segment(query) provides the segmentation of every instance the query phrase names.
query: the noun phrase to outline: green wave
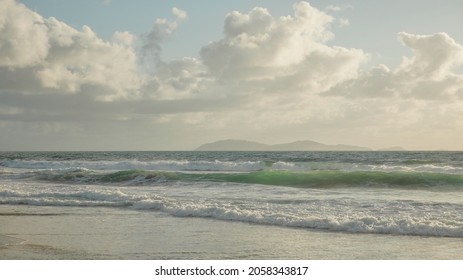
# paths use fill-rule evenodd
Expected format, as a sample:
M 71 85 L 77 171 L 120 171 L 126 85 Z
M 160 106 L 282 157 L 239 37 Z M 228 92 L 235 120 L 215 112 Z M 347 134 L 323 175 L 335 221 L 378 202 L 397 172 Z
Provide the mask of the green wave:
M 125 171 L 120 171 L 112 173 L 102 175 L 100 179 L 103 182 L 123 182 L 132 180 L 138 177 L 139 176 L 147 176 L 146 172 L 141 170 L 123 170 Z
M 279 171 L 274 170 L 249 172 L 243 173 L 193 173 L 171 172 L 136 170 L 126 170 L 103 174 L 85 170 L 76 170 L 57 174 L 41 173 L 36 179 L 55 181 L 64 181 L 86 183 L 113 183 L 117 184 L 121 183 L 138 184 L 155 184 L 160 181 L 172 181 L 195 182 L 203 181 L 216 182 L 226 182 L 246 184 L 255 184 L 309 188 L 346 187 L 390 187 L 410 189 L 417 188 L 450 187 L 463 190 L 463 175 L 439 173 L 421 172 L 395 172 L 361 171 L 318 170 L 303 172 Z
M 379 186 L 392 187 L 415 188 L 444 186 L 463 187 L 463 176 L 450 174 L 436 173 L 396 172 L 356 171 L 357 172 L 335 171 L 317 171 L 305 172 L 271 171 L 258 171 L 256 172 L 246 173 L 218 174 L 214 173 L 201 175 L 189 174 L 179 175 L 180 179 L 190 179 L 240 183 L 287 186 L 298 187 L 343 187 L 347 186 L 354 187 L 360 187 Z

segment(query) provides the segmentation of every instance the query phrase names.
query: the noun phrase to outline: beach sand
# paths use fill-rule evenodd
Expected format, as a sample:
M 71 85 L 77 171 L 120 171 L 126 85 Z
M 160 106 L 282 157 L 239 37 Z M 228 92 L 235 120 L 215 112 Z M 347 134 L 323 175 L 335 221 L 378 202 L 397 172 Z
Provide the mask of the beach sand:
M 151 211 L 139 211 L 113 208 L 43 207 L 16 205 L 1 205 L 0 210 L 0 259 L 121 259 L 322 259 L 462 259 L 462 246 L 460 238 L 443 238 L 372 234 L 355 234 L 321 231 L 215 220 L 206 218 L 173 217 L 162 213 Z

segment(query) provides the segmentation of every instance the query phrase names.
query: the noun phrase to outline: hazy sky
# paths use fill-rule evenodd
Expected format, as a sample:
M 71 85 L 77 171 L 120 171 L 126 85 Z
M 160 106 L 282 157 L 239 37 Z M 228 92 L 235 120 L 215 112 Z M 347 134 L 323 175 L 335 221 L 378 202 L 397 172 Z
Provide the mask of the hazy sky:
M 1 150 L 189 150 L 204 143 L 224 139 L 244 139 L 273 144 L 308 139 L 329 144 L 340 143 L 378 148 L 402 146 L 408 149 L 438 149 L 463 150 L 463 0 L 435 1 L 428 0 L 394 1 L 341 0 L 300 2 L 281 0 L 193 1 L 111 0 L 0 0 L 0 146 Z

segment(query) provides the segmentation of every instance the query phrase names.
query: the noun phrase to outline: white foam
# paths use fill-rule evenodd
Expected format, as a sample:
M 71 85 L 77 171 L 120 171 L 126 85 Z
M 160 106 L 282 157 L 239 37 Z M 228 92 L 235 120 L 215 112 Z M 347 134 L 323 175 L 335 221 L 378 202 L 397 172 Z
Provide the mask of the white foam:
M 112 161 L 60 161 L 11 160 L 2 162 L 2 166 L 12 169 L 47 170 L 59 170 L 83 168 L 90 170 L 145 170 L 168 171 L 198 171 L 202 170 L 207 171 L 249 171 L 260 170 L 264 168 L 264 163 L 260 161 L 200 161 L 178 160 L 167 160 L 145 161 L 134 160 Z
M 349 213 L 349 215 L 334 215 L 329 212 L 324 214 L 319 212 L 291 213 L 280 211 L 265 211 L 262 209 L 249 209 L 238 207 L 236 205 L 205 202 L 201 203 L 155 200 L 145 200 L 135 203 L 132 207 L 135 209 L 150 209 L 165 212 L 175 216 L 184 217 L 199 217 L 246 222 L 270 225 L 318 229 L 356 233 L 396 234 L 407 235 L 436 236 L 463 237 L 463 221 L 442 221 L 437 217 L 433 219 L 429 219 L 428 217 L 392 215 L 372 215 L 372 213 Z
M 399 165 L 383 164 L 378 165 L 366 165 L 363 169 L 366 171 L 371 171 L 394 172 L 423 172 L 436 173 L 457 174 L 463 174 L 463 167 L 452 166 L 448 165 L 423 164 L 419 165 Z
M 87 192 L 89 193 L 76 193 L 68 196 L 54 193 L 47 193 L 31 196 L 0 196 L 0 204 L 22 204 L 40 206 L 119 207 L 126 207 L 137 210 L 146 210 L 161 211 L 177 217 L 199 217 L 270 225 L 328 230 L 355 233 L 396 234 L 407 235 L 434 236 L 463 237 L 463 222 L 461 214 L 455 213 L 460 218 L 444 219 L 440 216 L 428 217 L 423 213 L 413 215 L 404 211 L 391 214 L 380 214 L 373 211 L 359 212 L 340 208 L 326 212 L 322 210 L 317 212 L 312 209 L 308 209 L 304 211 L 289 211 L 284 207 L 276 207 L 272 205 L 235 205 L 229 202 L 213 201 L 185 201 L 168 198 L 157 197 L 145 198 L 118 193 L 107 194 L 103 193 Z

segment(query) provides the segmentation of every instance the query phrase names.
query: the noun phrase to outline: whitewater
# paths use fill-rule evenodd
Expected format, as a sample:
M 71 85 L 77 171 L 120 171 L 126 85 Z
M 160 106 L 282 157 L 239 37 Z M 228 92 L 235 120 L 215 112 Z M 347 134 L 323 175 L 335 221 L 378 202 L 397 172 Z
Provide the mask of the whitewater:
M 423 248 L 425 243 L 437 244 L 438 250 L 434 252 L 438 258 L 456 258 L 463 256 L 461 244 L 463 236 L 463 153 L 459 152 L 0 152 L 0 219 L 4 219 L 0 232 L 4 240 L 14 238 L 21 240 L 8 248 L 8 256 L 22 258 L 77 258 L 276 258 L 398 258 L 403 257 L 432 258 L 435 247 Z M 287 251 L 274 251 L 256 241 L 250 238 L 257 235 L 270 237 L 282 247 L 287 235 L 302 241 L 309 237 L 326 246 L 316 249 L 310 240 L 297 246 L 289 241 Z M 68 253 L 29 253 L 22 255 L 17 252 L 20 245 L 32 242 L 43 244 Z M 92 239 L 92 234 L 101 238 L 113 230 L 117 223 L 120 251 L 109 250 L 113 241 L 109 235 L 104 241 Z M 26 227 L 23 223 L 41 224 L 52 223 L 54 230 L 37 233 L 37 229 Z M 92 246 L 69 244 L 71 235 L 87 240 Z M 333 240 L 348 239 L 354 247 L 333 246 Z M 372 255 L 368 248 L 373 246 L 380 251 L 384 248 L 385 255 Z M 43 236 L 53 235 L 62 236 L 58 245 Z M 403 243 L 420 252 L 415 255 L 407 253 Z M 222 231 L 235 232 L 235 237 L 226 238 Z M 97 216 L 103 223 L 88 227 L 88 223 L 94 223 Z M 211 248 L 211 233 L 216 243 L 216 249 Z M 351 250 L 360 250 L 369 254 L 355 254 Z M 148 251 L 146 241 L 154 246 Z M 228 255 L 223 250 L 234 251 Z

